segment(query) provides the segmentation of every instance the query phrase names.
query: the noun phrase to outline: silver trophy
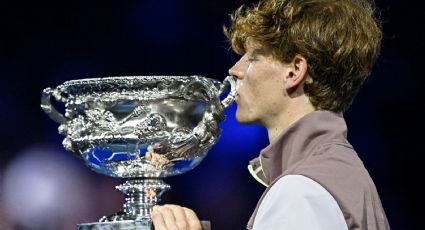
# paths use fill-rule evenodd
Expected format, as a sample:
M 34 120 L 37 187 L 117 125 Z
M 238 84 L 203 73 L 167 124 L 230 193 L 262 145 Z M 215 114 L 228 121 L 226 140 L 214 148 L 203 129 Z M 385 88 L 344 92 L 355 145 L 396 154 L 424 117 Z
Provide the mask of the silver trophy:
M 224 83 L 200 76 L 133 76 L 129 77 L 117 77 L 95 78 L 67 81 L 53 89 L 49 88 L 44 89 L 41 99 L 41 107 L 52 119 L 59 123 L 59 133 L 65 136 L 63 143 L 64 148 L 79 158 L 91 169 L 98 173 L 119 178 L 127 178 L 126 182 L 115 188 L 126 195 L 122 210 L 109 216 L 104 216 L 97 222 L 77 225 L 79 230 L 94 229 L 152 229 L 151 212 L 152 208 L 159 200 L 162 193 L 171 187 L 161 179 L 189 171 L 198 165 L 206 155 L 211 146 L 218 140 L 221 132 L 218 123 L 224 120 L 224 109 L 232 104 L 236 95 L 235 79 L 230 76 L 225 79 Z M 51 101 L 52 95 L 57 102 L 63 103 L 65 111 L 63 115 L 55 109 Z M 219 97 L 230 86 L 230 92 L 222 102 Z

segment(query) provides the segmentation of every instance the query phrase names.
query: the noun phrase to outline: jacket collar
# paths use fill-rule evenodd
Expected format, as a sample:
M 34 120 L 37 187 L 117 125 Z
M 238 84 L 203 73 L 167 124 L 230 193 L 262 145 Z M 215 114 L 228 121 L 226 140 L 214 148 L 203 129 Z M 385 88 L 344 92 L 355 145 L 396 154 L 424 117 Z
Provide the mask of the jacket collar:
M 259 157 L 250 161 L 250 172 L 266 184 L 270 184 L 279 176 L 284 173 L 287 169 L 300 163 L 310 155 L 316 147 L 320 144 L 331 142 L 337 140 L 346 140 L 347 134 L 347 129 L 346 124 L 341 113 L 336 113 L 329 111 L 315 111 L 306 115 L 293 124 L 286 130 L 272 143 L 261 151 Z

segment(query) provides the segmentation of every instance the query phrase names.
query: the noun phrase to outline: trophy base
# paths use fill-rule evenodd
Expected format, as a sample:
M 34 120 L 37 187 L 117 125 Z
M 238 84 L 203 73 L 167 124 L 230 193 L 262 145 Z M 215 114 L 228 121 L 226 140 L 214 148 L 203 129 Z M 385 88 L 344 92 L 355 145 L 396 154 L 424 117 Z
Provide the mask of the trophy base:
M 152 222 L 149 220 L 133 221 L 135 220 L 125 220 L 125 221 L 103 222 L 98 222 L 81 224 L 77 225 L 77 230 L 153 230 L 154 228 Z M 211 225 L 210 221 L 201 221 L 202 230 L 211 230 Z
M 77 225 L 77 230 L 153 230 L 153 226 L 151 221 L 149 220 L 141 220 L 137 221 L 131 220 L 122 220 L 124 221 L 103 222 L 86 223 Z

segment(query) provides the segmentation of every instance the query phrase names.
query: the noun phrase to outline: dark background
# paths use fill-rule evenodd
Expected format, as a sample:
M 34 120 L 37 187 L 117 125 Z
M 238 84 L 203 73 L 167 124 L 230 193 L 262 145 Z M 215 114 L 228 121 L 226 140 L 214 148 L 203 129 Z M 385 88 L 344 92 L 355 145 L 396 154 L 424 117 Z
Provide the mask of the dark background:
M 117 210 L 123 202 L 121 195 L 112 188 L 122 181 L 93 173 L 62 149 L 62 137 L 57 134 L 57 125 L 40 110 L 40 93 L 44 87 L 54 87 L 67 80 L 91 77 L 131 75 L 189 75 L 198 74 L 222 80 L 237 58 L 231 51 L 221 28 L 229 22 L 228 14 L 245 1 L 146 0 L 129 1 L 64 1 L 0 2 L 0 229 L 74 229 L 77 223 L 94 221 Z M 349 137 L 375 182 L 392 229 L 422 229 L 421 220 L 424 215 L 424 168 L 423 131 L 425 127 L 423 116 L 425 89 L 423 69 L 424 61 L 424 10 L 419 1 L 380 1 L 376 2 L 380 9 L 384 33 L 382 53 L 371 75 L 350 109 L 345 115 L 349 129 Z M 175 203 L 193 208 L 202 219 L 212 220 L 213 229 L 243 229 L 264 188 L 253 180 L 246 169 L 248 161 L 257 156 L 258 152 L 268 144 L 265 130 L 259 127 L 238 125 L 234 117 L 235 105 L 226 111 L 227 120 L 222 123 L 223 135 L 201 164 L 191 172 L 166 180 L 173 188 L 163 196 L 164 203 Z

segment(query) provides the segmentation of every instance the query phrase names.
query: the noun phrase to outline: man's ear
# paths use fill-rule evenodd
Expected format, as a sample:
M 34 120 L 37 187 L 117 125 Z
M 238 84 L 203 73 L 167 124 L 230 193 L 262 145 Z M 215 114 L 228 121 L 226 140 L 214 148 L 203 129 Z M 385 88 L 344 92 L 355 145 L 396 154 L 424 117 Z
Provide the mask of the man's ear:
M 285 89 L 290 91 L 294 91 L 298 86 L 302 84 L 305 79 L 307 78 L 308 74 L 307 72 L 308 66 L 307 60 L 302 56 L 298 54 L 297 53 L 290 64 L 289 62 L 289 66 L 290 70 L 285 77 Z

